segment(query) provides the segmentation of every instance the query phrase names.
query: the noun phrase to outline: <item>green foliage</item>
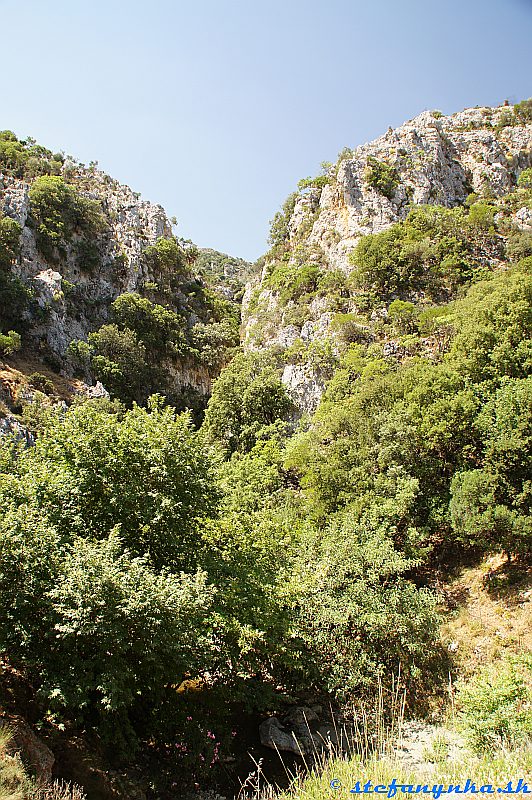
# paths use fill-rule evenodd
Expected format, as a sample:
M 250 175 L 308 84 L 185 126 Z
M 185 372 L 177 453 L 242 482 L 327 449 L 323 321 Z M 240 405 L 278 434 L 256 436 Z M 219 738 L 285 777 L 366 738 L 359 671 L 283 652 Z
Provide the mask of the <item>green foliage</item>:
M 462 724 L 475 751 L 479 754 L 502 747 L 511 748 L 530 743 L 532 727 L 532 664 L 529 657 L 525 656 L 521 658 L 511 658 L 487 665 L 471 679 L 460 684 L 457 698 Z
M 317 292 L 320 279 L 323 273 L 317 265 L 309 264 L 299 267 L 281 263 L 274 268 L 264 284 L 266 288 L 270 288 L 279 292 L 279 301 L 282 307 L 289 302 L 300 300 L 307 295 L 311 295 Z
M 53 382 L 42 373 L 34 372 L 28 376 L 28 385 L 32 388 L 45 394 L 54 394 L 55 390 Z
M 12 219 L 4 216 L 0 212 L 0 270 L 8 270 L 20 255 L 20 243 L 21 227 L 19 223 Z
M 269 244 L 274 248 L 282 246 L 288 240 L 288 226 L 299 193 L 294 192 L 287 198 L 282 207 L 282 210 L 276 213 L 270 224 Z
M 167 239 L 162 237 L 157 240 L 156 244 L 148 247 L 144 251 L 144 256 L 148 265 L 155 274 L 162 275 L 175 273 L 176 274 L 184 274 L 187 270 L 187 260 L 185 254 L 174 237 Z
M 415 326 L 415 307 L 413 303 L 402 301 L 396 298 L 390 305 L 388 309 L 388 314 L 392 323 L 400 333 L 408 333 L 413 331 Z
M 523 170 L 519 176 L 517 183 L 518 187 L 526 189 L 532 189 L 532 167 L 527 169 Z
M 55 154 L 31 140 L 19 140 L 12 131 L 0 131 L 0 171 L 18 178 L 33 178 L 37 176 L 51 174 L 55 175 L 60 174 L 64 160 L 63 154 Z
M 135 333 L 128 328 L 121 330 L 114 324 L 102 326 L 97 332 L 89 333 L 87 347 L 75 345 L 69 349 L 71 354 L 90 359 L 90 364 L 96 378 L 104 383 L 111 394 L 129 404 L 144 400 L 149 389 L 150 370 L 146 356 L 146 349 Z
M 364 172 L 364 180 L 370 186 L 390 200 L 393 198 L 396 189 L 399 183 L 399 176 L 397 170 L 392 166 L 378 160 L 370 155 L 367 161 L 367 165 Z
M 153 354 L 165 352 L 174 352 L 178 353 L 184 349 L 184 322 L 182 317 L 169 309 L 154 303 L 134 292 L 128 292 L 118 297 L 112 304 L 113 317 L 117 325 L 123 330 L 128 329 L 134 332 L 139 341 Z
M 41 176 L 34 181 L 29 192 L 30 208 L 37 227 L 38 245 L 45 257 L 53 260 L 58 252 L 64 251 L 65 245 L 71 241 L 75 232 L 79 232 L 82 238 L 86 240 L 99 235 L 104 229 L 105 223 L 99 202 L 82 196 L 75 187 L 66 183 L 61 176 Z
M 11 267 L 20 256 L 20 242 L 21 228 L 18 222 L 0 213 L 0 330 L 10 328 L 18 332 L 24 329 L 23 315 L 28 305 L 32 293 L 16 276 L 11 273 Z
M 527 257 L 532 256 L 532 233 L 524 231 L 509 234 L 507 246 L 507 254 L 510 259 L 515 262 Z
M 21 349 L 21 335 L 15 331 L 10 330 L 7 334 L 2 334 L 0 331 L 0 353 L 11 355 Z
M 308 677 L 341 699 L 345 700 L 363 691 L 379 677 L 386 683 L 399 668 L 407 683 L 417 678 L 435 658 L 437 622 L 434 599 L 427 591 L 418 589 L 401 575 L 413 564 L 394 548 L 391 536 L 406 514 L 415 495 L 406 493 L 400 502 L 391 499 L 383 503 L 367 502 L 363 513 L 348 509 L 324 531 L 311 533 L 303 542 L 300 565 L 296 580 L 304 587 L 300 613 L 296 619 L 295 630 L 306 645 Z
M 524 124 L 532 123 L 532 98 L 529 98 L 518 103 L 514 105 L 514 113 L 519 121 Z
M 487 382 L 496 383 L 505 375 L 517 378 L 526 377 L 530 369 L 532 354 L 530 342 L 530 332 L 532 325 L 532 277 L 519 271 L 512 271 L 472 286 L 465 298 L 456 304 L 453 323 L 456 331 L 449 357 L 450 361 L 458 366 L 461 372 L 477 383 Z
M 532 121 L 532 99 L 528 99 L 514 105 L 513 108 L 505 108 L 500 116 L 499 121 L 496 127 L 499 131 L 508 126 L 525 125 Z
M 486 405 L 476 422 L 483 444 L 482 468 L 456 474 L 451 485 L 452 498 L 450 506 L 453 525 L 461 541 L 468 545 L 473 545 L 489 552 L 503 549 L 510 553 L 528 554 L 532 549 L 532 490 L 530 486 L 530 468 L 532 453 L 532 378 L 519 380 L 505 378 L 500 388 Z
M 205 429 L 230 453 L 236 450 L 248 451 L 255 442 L 257 433 L 261 428 L 289 415 L 292 408 L 292 404 L 281 381 L 273 361 L 267 353 L 240 353 L 230 363 L 215 381 L 205 416 Z
M 112 414 L 95 403 L 72 408 L 60 424 L 52 424 L 42 432 L 35 448 L 25 454 L 22 464 L 31 492 L 38 494 L 41 507 L 59 534 L 64 537 L 75 534 L 100 538 L 116 527 L 125 546 L 136 556 L 149 555 L 150 560 L 158 569 L 165 565 L 179 569 L 195 563 L 195 551 L 201 517 L 213 509 L 216 497 L 207 452 L 200 439 L 192 430 L 190 419 L 185 415 L 180 416 L 154 399 L 148 411 L 136 407 L 122 415 Z
M 405 221 L 376 234 L 371 234 L 361 239 L 350 257 L 351 263 L 356 267 L 355 280 L 359 287 L 387 296 L 394 293 L 422 291 L 438 296 L 443 292 L 452 293 L 460 284 L 472 279 L 478 266 L 477 242 L 482 243 L 485 237 L 490 237 L 493 213 L 491 208 L 475 204 L 468 213 L 461 208 L 449 209 L 437 206 L 417 207 L 411 211 Z
M 61 566 L 62 575 L 56 586 L 49 588 L 50 612 L 56 619 L 54 645 L 44 664 L 44 686 L 40 689 L 48 696 L 52 709 L 81 708 L 90 704 L 103 719 L 116 717 L 125 724 L 121 736 L 128 734 L 127 719 L 123 712 L 140 703 L 158 703 L 164 698 L 166 686 L 191 672 L 196 675 L 209 661 L 209 632 L 206 619 L 212 596 L 206 589 L 205 574 L 173 575 L 153 571 L 146 558 L 133 558 L 123 547 L 119 537 L 112 533 L 108 538 L 97 542 L 84 539 L 74 540 Z
M 225 319 L 220 322 L 206 323 L 197 323 L 192 330 L 191 339 L 191 347 L 193 352 L 197 353 L 197 357 L 201 363 L 205 364 L 210 368 L 219 369 L 229 360 L 235 348 L 239 346 L 240 342 L 238 321 L 230 319 Z
M 330 177 L 326 174 L 324 175 L 320 175 L 313 177 L 308 177 L 301 179 L 298 183 L 298 190 L 302 191 L 309 188 L 316 188 L 321 190 L 324 186 L 328 185 L 331 181 Z

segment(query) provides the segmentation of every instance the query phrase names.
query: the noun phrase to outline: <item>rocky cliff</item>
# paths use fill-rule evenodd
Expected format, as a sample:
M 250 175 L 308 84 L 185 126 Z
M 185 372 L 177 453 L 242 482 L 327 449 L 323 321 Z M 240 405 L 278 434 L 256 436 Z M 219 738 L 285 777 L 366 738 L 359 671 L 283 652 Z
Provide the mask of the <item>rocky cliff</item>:
M 202 253 L 190 242 L 174 238 L 171 222 L 161 206 L 141 199 L 139 194 L 108 176 L 93 164 L 88 167 L 62 154 L 53 154 L 31 141 L 20 141 L 9 131 L 0 134 L 0 222 L 3 226 L 2 241 L 3 280 L 0 307 L 0 335 L 10 329 L 21 332 L 23 352 L 28 350 L 57 372 L 70 375 L 76 372 L 90 384 L 101 376 L 94 367 L 97 357 L 120 367 L 120 357 L 125 357 L 125 348 L 133 343 L 149 368 L 159 366 L 166 376 L 160 386 L 154 377 L 150 389 L 160 389 L 174 396 L 187 393 L 207 398 L 212 380 L 226 360 L 228 349 L 238 343 L 238 308 L 232 298 L 238 288 L 237 270 L 249 266 L 237 259 L 231 272 L 232 290 L 216 282 L 203 265 Z M 97 331 L 105 330 L 105 353 L 100 342 L 83 351 L 84 359 L 73 357 L 72 343 L 84 343 Z M 130 299 L 127 318 L 118 319 L 113 302 L 125 296 Z M 230 258 L 211 250 L 211 261 Z M 108 328 L 116 323 L 120 331 Z M 126 342 L 126 328 L 132 334 Z
M 521 199 L 516 191 L 518 176 L 532 164 L 532 118 L 528 101 L 516 106 L 473 108 L 448 116 L 429 110 L 369 143 L 341 152 L 335 165 L 324 165 L 323 175 L 303 180 L 272 222 L 271 251 L 264 257 L 261 279 L 247 285 L 243 311 L 243 342 L 248 349 L 269 347 L 282 354 L 285 362 L 283 380 L 301 410 L 312 411 L 319 400 L 327 375 L 313 361 L 319 349 L 336 347 L 340 328 L 339 314 L 358 316 L 359 327 L 368 331 L 375 319 L 386 319 L 389 302 L 395 298 L 428 304 L 441 302 L 443 297 L 415 291 L 373 292 L 373 302 L 368 305 L 367 293 L 375 288 L 357 283 L 354 255 L 359 241 L 405 221 L 413 208 L 428 206 L 467 209 L 474 204 L 484 203 L 494 210 L 497 236 L 478 236 L 476 262 L 491 270 L 504 260 L 504 239 L 510 230 L 532 231 L 532 210 L 527 198 Z M 309 356 L 309 348 L 314 350 L 314 358 Z

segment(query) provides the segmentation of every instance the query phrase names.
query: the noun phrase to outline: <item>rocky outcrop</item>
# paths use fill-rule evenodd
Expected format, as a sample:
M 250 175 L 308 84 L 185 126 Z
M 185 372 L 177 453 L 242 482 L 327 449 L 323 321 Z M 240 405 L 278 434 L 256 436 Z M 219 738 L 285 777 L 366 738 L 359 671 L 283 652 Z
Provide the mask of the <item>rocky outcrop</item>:
M 46 784 L 50 782 L 55 761 L 55 756 L 45 743 L 38 737 L 28 723 L 21 717 L 17 715 L 10 715 L 6 721 L 12 733 L 11 746 L 16 751 L 21 753 L 24 762 L 29 768 L 39 783 Z
M 357 147 L 350 158 L 343 159 L 337 166 L 337 178 L 322 189 L 319 201 L 319 212 L 308 237 L 309 244 L 320 245 L 330 267 L 351 271 L 348 256 L 361 236 L 377 232 L 406 217 L 412 204 L 435 204 L 451 207 L 462 204 L 470 192 L 484 193 L 487 189 L 496 196 L 504 195 L 514 188 L 519 173 L 532 164 L 532 125 L 518 125 L 497 129 L 502 114 L 508 113 L 508 108 L 470 108 L 449 116 L 443 116 L 427 111 L 370 143 Z M 387 197 L 366 182 L 365 171 L 370 157 L 389 164 L 397 171 L 398 183 L 392 195 Z M 297 237 L 300 224 L 290 226 L 292 239 Z M 302 198 L 296 205 L 292 219 L 299 213 Z
M 316 295 L 306 306 L 299 300 L 287 300 L 269 281 L 269 268 L 275 265 L 296 270 L 313 265 L 324 271 L 346 276 L 354 269 L 348 258 L 362 236 L 379 232 L 404 219 L 415 205 L 438 205 L 450 208 L 463 205 L 470 193 L 498 198 L 514 190 L 520 173 L 532 164 L 532 124 L 522 124 L 514 117 L 511 124 L 503 124 L 513 112 L 511 107 L 468 109 L 449 116 L 427 111 L 371 142 L 340 154 L 338 162 L 314 185 L 299 190 L 293 203 L 286 204 L 285 235 L 280 256 L 273 251 L 267 255 L 261 278 L 247 285 L 243 300 L 242 340 L 247 349 L 271 348 L 276 352 L 299 349 L 296 360 L 289 354 L 282 379 L 300 412 L 315 410 L 325 384 L 301 349 L 311 349 L 328 339 L 335 348 L 336 335 L 331 324 L 336 311 L 358 315 L 356 296 L 342 300 L 341 308 L 331 306 L 328 294 Z M 532 230 L 532 211 L 527 206 L 511 211 L 511 220 L 516 227 L 525 231 Z M 369 165 L 376 163 L 390 168 L 391 180 L 384 191 L 368 174 Z M 485 262 L 492 267 L 501 256 L 495 252 L 485 252 Z M 371 330 L 360 327 L 360 340 L 372 338 Z
M 21 226 L 20 253 L 11 270 L 31 291 L 34 299 L 25 315 L 29 328 L 23 340 L 57 369 L 68 373 L 71 369 L 67 353 L 69 344 L 74 340 L 86 340 L 89 333 L 110 321 L 110 306 L 117 297 L 126 292 L 145 294 L 145 287 L 158 287 L 162 274 L 154 274 L 154 265 L 144 255 L 144 251 L 160 239 L 172 237 L 172 224 L 161 206 L 141 199 L 139 194 L 114 180 L 100 170 L 67 160 L 63 165 L 63 175 L 83 197 L 98 201 L 105 224 L 100 232 L 90 239 L 91 257 L 87 262 L 79 255 L 83 237 L 77 232 L 61 245 L 61 250 L 52 257 L 45 257 L 39 244 L 37 227 L 31 216 L 30 190 L 31 181 L 0 173 L 0 213 L 16 221 Z M 177 393 L 191 389 L 204 397 L 209 394 L 212 376 L 210 371 L 199 364 L 177 358 L 168 358 L 163 365 L 171 380 L 171 389 Z M 184 288 L 175 288 L 172 304 L 178 312 L 187 305 L 186 284 L 184 279 Z M 185 325 L 190 328 L 200 319 L 194 314 L 184 311 Z M 185 250 L 189 244 L 181 243 Z

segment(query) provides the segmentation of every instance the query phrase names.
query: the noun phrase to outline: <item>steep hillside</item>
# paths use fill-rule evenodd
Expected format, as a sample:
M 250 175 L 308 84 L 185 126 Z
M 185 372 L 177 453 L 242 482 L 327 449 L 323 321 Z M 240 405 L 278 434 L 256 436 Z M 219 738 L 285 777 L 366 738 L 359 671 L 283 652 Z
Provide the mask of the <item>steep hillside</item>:
M 472 758 L 490 753 L 486 769 L 510 755 L 513 775 L 524 774 L 531 752 L 532 668 L 530 635 L 532 528 L 532 103 L 531 99 L 510 108 L 469 110 L 448 118 L 429 113 L 325 167 L 323 176 L 304 180 L 272 224 L 271 250 L 256 266 L 175 238 L 165 214 L 99 172 L 4 132 L 0 137 L 3 212 L 0 218 L 0 508 L 0 718 L 22 731 L 24 766 L 0 744 L 0 785 L 6 774 L 22 797 L 40 770 L 30 748 L 42 754 L 49 778 L 72 781 L 61 797 L 83 791 L 89 800 L 173 800 L 205 786 L 233 797 L 259 796 L 258 778 L 286 780 L 279 751 L 295 771 L 326 763 L 336 747 L 350 774 L 362 774 L 368 762 L 346 761 L 346 738 L 359 731 L 367 757 L 382 755 L 382 737 L 403 711 L 412 718 L 410 744 L 427 768 L 447 746 L 432 740 L 449 718 L 457 721 Z M 245 280 L 244 323 L 238 326 Z
M 404 346 L 393 331 L 382 332 L 390 320 L 389 307 L 394 300 L 413 302 L 420 311 L 452 300 L 464 285 L 484 273 L 503 267 L 508 241 L 514 242 L 513 255 L 527 253 L 519 238 L 532 235 L 532 212 L 526 180 L 518 189 L 519 176 L 532 165 L 532 103 L 526 101 L 513 107 L 473 108 L 448 116 L 428 111 L 368 144 L 340 152 L 336 165 L 324 164 L 323 175 L 302 180 L 271 223 L 271 250 L 264 256 L 261 280 L 249 285 L 244 300 L 243 341 L 248 349 L 269 347 L 281 354 L 285 364 L 283 380 L 300 409 L 314 411 L 342 344 L 347 340 L 386 345 L 386 355 L 404 352 Z M 416 352 L 434 349 L 435 341 L 415 343 Z M 397 243 L 392 256 L 392 239 Z
M 227 350 L 238 343 L 238 306 L 198 276 L 200 251 L 190 242 L 175 238 L 171 223 L 161 206 L 141 200 L 139 195 L 99 170 L 94 163 L 88 167 L 63 154 L 53 154 L 31 140 L 21 141 L 8 130 L 0 134 L 0 171 L 1 279 L 0 333 L 17 332 L 23 339 L 5 343 L 4 351 L 12 355 L 21 346 L 54 371 L 79 376 L 89 383 L 99 378 L 111 393 L 127 401 L 144 399 L 153 389 L 163 391 L 179 405 L 203 403 L 210 392 L 211 379 L 227 359 Z M 235 277 L 242 264 L 238 261 L 233 269 Z

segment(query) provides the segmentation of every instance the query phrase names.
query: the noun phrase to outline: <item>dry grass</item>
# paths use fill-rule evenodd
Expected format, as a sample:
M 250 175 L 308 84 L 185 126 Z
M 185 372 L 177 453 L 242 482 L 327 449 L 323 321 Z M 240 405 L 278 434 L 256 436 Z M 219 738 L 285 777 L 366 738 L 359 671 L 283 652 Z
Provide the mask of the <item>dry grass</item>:
M 415 786 L 427 784 L 430 788 L 435 785 L 464 784 L 467 778 L 475 782 L 478 789 L 482 785 L 491 784 L 495 787 L 504 787 L 509 781 L 530 775 L 532 768 L 532 751 L 522 751 L 513 753 L 507 752 L 481 758 L 468 756 L 457 762 L 437 764 L 430 774 L 415 774 L 405 769 L 398 760 L 391 757 L 380 757 L 376 755 L 366 760 L 338 756 L 326 759 L 315 766 L 308 776 L 295 778 L 289 791 L 277 795 L 272 788 L 267 788 L 258 796 L 262 800 L 327 800 L 346 796 L 359 780 L 362 787 L 369 779 L 374 786 L 379 784 L 387 786 L 395 778 L 398 783 Z M 397 798 L 414 797 L 418 794 L 398 791 Z M 336 789 L 331 788 L 331 781 L 335 781 Z
M 82 382 L 76 379 L 64 377 L 52 371 L 40 360 L 29 355 L 23 356 L 16 354 L 9 358 L 9 363 L 0 361 L 0 386 L 9 397 L 15 398 L 19 390 L 28 384 L 28 376 L 36 372 L 42 374 L 51 381 L 54 387 L 54 393 L 60 399 L 69 402 L 82 391 Z
M 487 662 L 496 660 L 512 653 L 532 652 L 532 570 L 516 564 L 508 564 L 504 556 L 498 555 L 485 559 L 480 566 L 463 570 L 459 577 L 445 587 L 447 596 L 455 599 L 457 607 L 449 616 L 442 628 L 442 641 L 452 652 L 458 671 L 465 676 L 471 675 Z
M 28 776 L 18 754 L 10 754 L 10 749 L 12 734 L 8 726 L 0 726 L 0 800 L 86 800 L 85 793 L 78 787 L 62 782 L 56 781 L 47 785 L 37 784 Z

